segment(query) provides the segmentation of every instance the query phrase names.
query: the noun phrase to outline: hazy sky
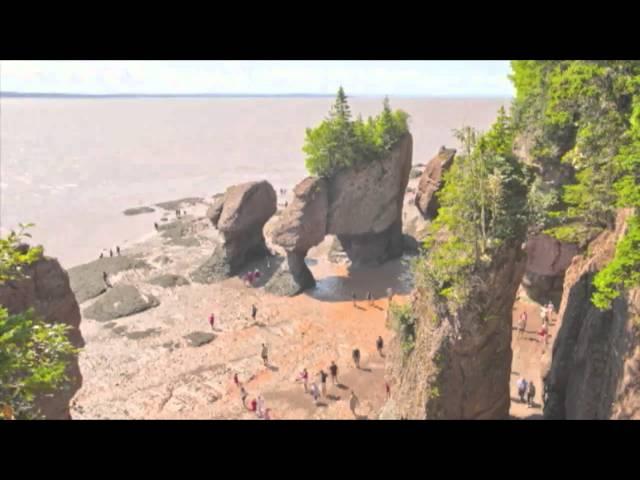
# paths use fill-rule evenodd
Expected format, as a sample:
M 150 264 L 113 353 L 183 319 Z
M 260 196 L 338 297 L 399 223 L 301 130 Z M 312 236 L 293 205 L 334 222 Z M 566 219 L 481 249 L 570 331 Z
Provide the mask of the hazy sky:
M 264 94 L 305 93 L 333 94 L 341 83 L 349 95 L 495 96 L 512 96 L 513 88 L 507 77 L 510 70 L 509 61 L 1 61 L 0 66 L 0 91 L 103 94 L 108 93 L 252 93 Z

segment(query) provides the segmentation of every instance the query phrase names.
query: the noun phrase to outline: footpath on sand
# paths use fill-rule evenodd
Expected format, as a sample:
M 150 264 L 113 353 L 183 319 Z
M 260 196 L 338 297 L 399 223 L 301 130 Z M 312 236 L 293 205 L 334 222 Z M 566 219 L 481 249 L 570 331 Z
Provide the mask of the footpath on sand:
M 551 317 L 550 323 L 548 344 L 546 348 L 539 333 L 542 326 L 541 305 L 528 298 L 523 288 L 521 286 L 513 309 L 512 344 L 513 357 L 510 384 L 511 399 L 510 416 L 516 419 L 542 420 L 542 397 L 544 389 L 542 378 L 545 359 L 542 353 L 551 350 L 557 329 L 557 305 L 554 306 L 554 313 Z M 517 390 L 517 383 L 520 378 L 525 378 L 528 382 L 533 380 L 536 391 L 532 407 L 528 407 L 527 402 L 520 402 Z M 520 335 L 518 327 L 520 316 L 525 311 L 528 318 L 525 332 Z

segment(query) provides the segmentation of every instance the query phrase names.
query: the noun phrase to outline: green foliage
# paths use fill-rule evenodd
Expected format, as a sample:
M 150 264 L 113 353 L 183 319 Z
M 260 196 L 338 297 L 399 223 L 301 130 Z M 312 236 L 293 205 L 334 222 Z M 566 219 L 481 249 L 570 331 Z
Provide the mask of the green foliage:
M 30 234 L 26 230 L 34 225 L 30 224 L 20 224 L 18 233 L 11 231 L 9 235 L 5 238 L 0 238 L 0 283 L 16 277 L 20 275 L 22 267 L 31 264 L 40 258 L 42 254 L 42 247 L 27 248 L 18 248 L 24 238 L 29 238 Z
M 526 228 L 527 218 L 527 181 L 525 173 L 513 153 L 513 130 L 511 120 L 502 107 L 495 122 L 489 131 L 481 135 L 469 126 L 455 132 L 462 145 L 461 154 L 456 157 L 450 169 L 444 176 L 444 186 L 438 194 L 440 206 L 436 220 L 431 224 L 429 234 L 424 246 L 427 253 L 416 265 L 415 273 L 419 284 L 426 284 L 450 302 L 461 304 L 470 292 L 472 274 L 477 267 L 490 261 L 492 252 L 505 241 L 522 237 Z
M 408 130 L 408 114 L 400 110 L 392 111 L 387 97 L 384 101 L 383 110 L 376 118 L 369 117 L 366 122 L 360 117 L 354 121 L 351 120 L 351 113 L 344 90 L 340 87 L 334 104 L 331 109 L 328 117 L 316 127 L 307 129 L 303 150 L 306 154 L 305 165 L 308 171 L 315 175 L 329 176 L 341 169 L 349 167 L 359 163 L 364 163 L 383 158 L 387 153 Z
M 640 285 L 640 215 L 636 215 L 629 221 L 626 234 L 617 245 L 613 260 L 605 267 L 596 274 L 593 282 L 596 290 L 592 298 L 593 304 L 603 310 L 610 308 L 613 300 L 618 297 L 622 290 Z
M 65 372 L 69 356 L 78 353 L 67 338 L 68 326 L 60 324 L 52 325 L 46 323 L 35 315 L 32 309 L 13 315 L 9 314 L 6 308 L 0 306 L 0 406 L 9 406 L 16 418 L 30 418 L 38 416 L 33 402 L 37 394 L 52 392 L 63 384 L 66 379 Z M 24 275 L 22 267 L 34 262 L 42 255 L 42 248 L 20 247 L 24 237 L 29 235 L 23 231 L 30 226 L 24 225 L 19 233 L 12 233 L 5 238 L 0 239 L 0 283 L 21 279 Z
M 545 169 L 552 170 L 562 163 L 571 167 L 575 174 L 573 181 L 561 186 L 562 202 L 554 206 L 530 191 L 530 195 L 541 207 L 532 218 L 549 233 L 561 240 L 574 242 L 583 245 L 602 229 L 613 227 L 617 207 L 634 207 L 637 213 L 640 203 L 640 61 L 608 61 L 512 61 L 512 80 L 517 91 L 514 108 L 518 133 L 529 136 L 534 146 L 532 153 Z M 623 289 L 640 284 L 640 280 L 632 272 L 640 271 L 640 262 L 632 249 L 638 245 L 634 236 L 635 228 L 632 223 L 618 246 L 614 259 L 596 277 L 593 301 L 599 308 L 609 308 L 611 302 Z M 545 202 L 550 207 L 545 218 L 541 215 Z
M 405 355 L 410 354 L 415 346 L 415 317 L 410 304 L 400 304 L 392 301 L 389 308 L 391 326 L 399 335 L 402 350 Z

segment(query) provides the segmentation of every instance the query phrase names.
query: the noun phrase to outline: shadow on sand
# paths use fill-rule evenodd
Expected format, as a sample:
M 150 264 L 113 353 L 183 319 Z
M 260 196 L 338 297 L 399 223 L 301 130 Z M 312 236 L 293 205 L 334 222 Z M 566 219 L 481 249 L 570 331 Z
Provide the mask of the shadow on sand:
M 406 295 L 412 291 L 412 280 L 410 260 L 406 257 L 390 260 L 379 266 L 351 267 L 347 270 L 348 276 L 338 276 L 332 275 L 323 277 L 314 272 L 317 286 L 303 293 L 319 301 L 336 302 L 351 301 L 354 292 L 358 302 L 366 302 L 367 293 L 371 292 L 373 300 L 382 302 L 381 305 L 373 305 L 373 307 L 384 311 L 387 301 L 387 289 L 391 288 L 395 294 Z M 359 306 L 355 308 L 366 309 Z

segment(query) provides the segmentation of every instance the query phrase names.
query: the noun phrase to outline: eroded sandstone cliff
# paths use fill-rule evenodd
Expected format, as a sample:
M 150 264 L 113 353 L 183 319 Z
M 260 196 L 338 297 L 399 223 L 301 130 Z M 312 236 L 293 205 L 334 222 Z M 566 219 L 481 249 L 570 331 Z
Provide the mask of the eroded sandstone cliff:
M 0 303 L 7 308 L 10 313 L 15 314 L 32 307 L 38 315 L 48 323 L 62 323 L 70 326 L 69 338 L 73 345 L 79 348 L 85 346 L 80 330 L 81 313 L 77 302 L 71 289 L 68 275 L 55 258 L 44 257 L 24 269 L 25 278 L 0 285 Z M 78 357 L 73 357 L 67 370 L 68 382 L 54 394 L 43 396 L 37 399 L 37 405 L 46 419 L 67 419 L 69 415 L 69 404 L 72 397 L 82 384 L 82 378 L 78 363 Z
M 408 355 L 402 350 L 400 335 L 396 338 L 390 365 L 391 375 L 397 382 L 392 397 L 383 410 L 381 418 L 438 419 L 500 419 L 508 417 L 510 404 L 509 383 L 511 360 L 512 308 L 525 266 L 525 255 L 520 244 L 513 243 L 502 247 L 495 253 L 493 262 L 479 271 L 469 298 L 454 310 L 430 291 L 426 289 L 417 290 L 414 295 L 415 329 L 415 346 Z
M 563 294 L 558 317 L 559 325 L 557 336 L 554 340 L 551 356 L 546 356 L 545 361 L 550 364 L 545 378 L 550 394 L 543 413 L 546 419 L 602 419 L 617 418 L 621 419 L 640 418 L 640 341 L 639 337 L 640 299 L 640 289 L 634 289 L 614 301 L 612 309 L 605 311 L 598 310 L 591 302 L 594 275 L 613 257 L 616 244 L 623 234 L 629 211 L 620 211 L 617 217 L 615 230 L 604 232 L 591 242 L 586 252 L 574 258 L 565 275 Z

